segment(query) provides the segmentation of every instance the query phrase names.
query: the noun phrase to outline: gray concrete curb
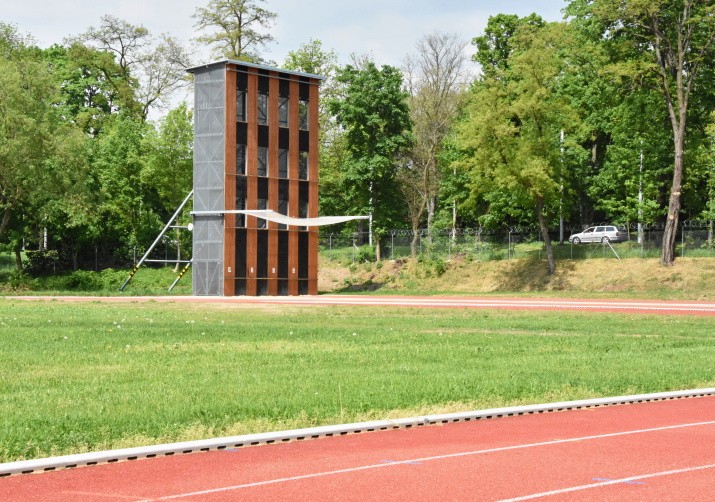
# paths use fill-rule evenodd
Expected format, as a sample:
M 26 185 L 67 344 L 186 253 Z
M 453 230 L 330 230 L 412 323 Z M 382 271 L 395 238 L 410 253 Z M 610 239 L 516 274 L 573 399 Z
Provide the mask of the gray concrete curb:
M 267 444 L 359 433 L 484 419 L 605 406 L 715 395 L 715 388 L 699 389 L 572 401 L 534 405 L 498 408 L 476 411 L 357 423 L 227 437 L 150 446 L 86 453 L 6 463 L 0 464 L 0 477 L 16 474 L 25 474 L 106 463 L 204 451 L 238 448 L 255 445 Z

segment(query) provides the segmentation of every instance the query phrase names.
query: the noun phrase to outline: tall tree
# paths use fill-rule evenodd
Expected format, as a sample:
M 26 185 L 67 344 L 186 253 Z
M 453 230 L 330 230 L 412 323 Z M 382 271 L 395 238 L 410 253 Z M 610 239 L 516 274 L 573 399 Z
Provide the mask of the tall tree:
M 473 38 L 472 43 L 477 50 L 472 59 L 480 64 L 484 75 L 490 77 L 494 77 L 499 73 L 503 77 L 505 72 L 508 68 L 509 59 L 516 49 L 513 39 L 520 27 L 527 26 L 542 27 L 545 23 L 541 17 L 534 13 L 521 19 L 518 15 L 498 14 L 489 18 L 483 35 Z
M 515 40 L 519 49 L 509 56 L 508 65 L 476 83 L 465 121 L 458 128 L 457 141 L 464 153 L 461 165 L 470 171 L 473 197 L 480 198 L 494 191 L 504 191 L 520 205 L 534 210 L 545 246 L 549 274 L 556 270 L 548 229 L 547 211 L 549 204 L 558 198 L 562 171 L 560 134 L 562 130 L 571 131 L 577 124 L 576 114 L 567 101 L 557 93 L 558 79 L 567 68 L 559 49 L 565 43 L 566 31 L 564 24 L 554 24 L 539 28 L 524 26 L 520 29 Z
M 191 190 L 193 183 L 193 114 L 184 101 L 177 108 L 173 109 L 163 118 L 158 122 L 158 129 L 145 136 L 146 148 L 146 163 L 142 172 L 142 178 L 143 182 L 156 188 L 163 204 L 163 208 L 167 215 L 175 212 L 183 200 Z M 177 255 L 176 259 L 181 261 L 181 229 L 175 228 L 175 234 Z M 177 261 L 176 270 L 180 266 Z
M 343 86 L 343 96 L 328 103 L 329 108 L 345 131 L 347 154 L 343 167 L 342 190 L 350 210 L 358 214 L 369 214 L 372 218 L 372 230 L 376 237 L 376 256 L 380 258 L 379 236 L 396 221 L 399 215 L 396 180 L 398 156 L 409 147 L 411 136 L 411 124 L 407 102 L 407 93 L 402 90 L 402 74 L 398 69 L 385 65 L 381 69 L 371 62 L 366 64 L 364 69 L 359 70 L 350 65 L 338 71 L 337 82 Z
M 703 79 L 708 77 L 702 71 L 715 55 L 715 5 L 709 0 L 646 1 L 626 0 L 573 0 L 566 13 L 576 17 L 582 28 L 595 31 L 613 47 L 614 61 L 610 69 L 612 74 L 658 92 L 665 101 L 673 135 L 674 156 L 673 173 L 661 254 L 661 264 L 667 266 L 674 265 L 676 237 L 681 207 L 685 169 L 685 149 L 691 100 L 697 89 L 708 88 Z
M 104 78 L 112 85 L 120 98 L 122 107 L 146 120 L 151 108 L 163 108 L 168 104 L 172 92 L 189 84 L 185 69 L 190 66 L 191 54 L 174 38 L 166 34 L 160 35 L 158 42 L 145 27 L 133 25 L 114 16 L 106 15 L 101 18 L 101 24 L 98 28 L 90 27 L 85 33 L 67 40 L 75 57 L 92 64 L 104 74 Z M 99 51 L 105 56 L 98 59 L 95 51 Z
M 85 158 L 84 141 L 81 131 L 63 119 L 56 104 L 59 97 L 53 80 L 39 49 L 25 44 L 31 39 L 19 35 L 13 27 L 0 22 L 0 239 L 8 227 L 12 216 L 21 208 L 27 209 L 26 224 L 30 224 L 47 214 L 46 207 L 51 200 L 66 201 L 73 197 L 80 177 L 85 171 L 82 166 Z M 76 210 L 80 214 L 80 204 Z
M 272 26 L 277 14 L 258 6 L 266 0 L 209 0 L 207 7 L 197 7 L 192 17 L 196 20 L 194 27 L 205 34 L 196 37 L 196 41 L 212 46 L 213 56 L 220 59 L 225 58 L 243 61 L 259 63 L 263 61 L 260 51 L 274 39 L 272 35 L 263 31 Z
M 57 106 L 61 107 L 61 113 L 75 123 L 86 133 L 92 136 L 99 135 L 105 121 L 112 113 L 116 113 L 121 105 L 121 99 L 116 89 L 105 75 L 105 71 L 109 73 L 111 78 L 121 78 L 121 71 L 118 65 L 106 65 L 106 54 L 96 50 L 78 49 L 78 45 L 72 48 L 54 45 L 43 51 L 43 57 L 50 69 L 60 96 Z
M 410 94 L 409 103 L 415 143 L 407 156 L 408 161 L 400 173 L 401 185 L 407 200 L 414 236 L 412 243 L 412 255 L 416 254 L 417 229 L 423 222 L 423 214 L 427 212 L 427 230 L 431 229 L 435 213 L 440 183 L 439 157 L 444 139 L 456 118 L 464 102 L 469 74 L 465 64 L 467 60 L 464 50 L 466 44 L 458 35 L 435 32 L 420 38 L 416 45 L 416 54 L 406 56 L 404 69 L 405 77 Z
M 115 257 L 123 261 L 131 257 L 130 250 L 136 246 L 139 251 L 155 237 L 161 222 L 161 218 L 157 211 L 162 209 L 156 200 L 156 189 L 142 175 L 147 156 L 147 144 L 144 140 L 151 126 L 134 115 L 126 113 L 115 114 L 100 136 L 93 142 L 92 163 L 92 173 L 96 180 L 98 223 L 100 227 L 97 235 L 115 252 Z

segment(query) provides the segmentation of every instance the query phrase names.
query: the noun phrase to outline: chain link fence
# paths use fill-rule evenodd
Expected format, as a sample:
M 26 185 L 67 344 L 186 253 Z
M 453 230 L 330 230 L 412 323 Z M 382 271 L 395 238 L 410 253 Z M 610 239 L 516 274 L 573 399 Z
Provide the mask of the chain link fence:
M 412 245 L 416 256 L 426 255 L 447 260 L 459 255 L 480 261 L 528 258 L 539 259 L 545 258 L 544 242 L 538 227 L 508 227 L 499 229 L 445 229 L 412 231 L 401 229 L 392 230 L 380 237 L 380 258 L 394 260 L 413 256 Z M 660 258 L 665 224 L 618 226 L 618 230 L 627 234 L 627 240 L 619 243 L 584 243 L 576 245 L 569 242 L 569 236 L 585 229 L 581 227 L 564 227 L 562 243 L 560 229 L 550 229 L 549 234 L 555 259 L 578 259 L 601 258 L 605 259 L 648 258 Z M 321 253 L 331 259 L 352 263 L 376 260 L 374 243 L 367 232 L 356 232 L 348 235 L 339 233 L 321 233 L 319 243 Z M 679 227 L 677 236 L 676 257 L 715 257 L 715 244 L 713 236 L 713 222 L 686 220 Z

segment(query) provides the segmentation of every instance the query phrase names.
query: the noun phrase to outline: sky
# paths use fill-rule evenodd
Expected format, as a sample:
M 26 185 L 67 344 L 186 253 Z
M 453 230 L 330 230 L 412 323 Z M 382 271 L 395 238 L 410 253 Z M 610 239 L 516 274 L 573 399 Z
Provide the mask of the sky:
M 351 55 L 369 55 L 377 65 L 389 65 L 401 68 L 407 55 L 416 53 L 415 44 L 422 36 L 435 32 L 458 34 L 467 44 L 465 51 L 470 55 L 474 52 L 469 41 L 483 33 L 489 17 L 500 13 L 526 16 L 534 12 L 548 21 L 560 21 L 563 17 L 561 11 L 566 5 L 566 0 L 447 0 L 437 9 L 435 0 L 256 0 L 259 6 L 277 14 L 277 18 L 270 32 L 276 38 L 261 55 L 281 66 L 289 52 L 312 40 L 320 40 L 325 51 L 333 50 L 337 53 L 340 65 L 351 62 Z M 42 49 L 63 42 L 64 38 L 84 33 L 90 27 L 99 27 L 103 15 L 112 15 L 133 25 L 142 26 L 155 36 L 167 33 L 186 45 L 197 35 L 192 17 L 198 7 L 206 7 L 208 0 L 3 0 L 0 21 L 15 26 L 20 33 L 31 35 Z M 205 47 L 198 52 L 192 64 L 199 65 L 214 61 Z M 191 101 L 191 90 L 185 90 L 171 97 L 174 105 L 183 100 Z M 153 110 L 149 118 L 156 119 L 163 115 L 164 110 Z M 471 70 L 476 76 L 478 68 L 474 64 Z
M 447 0 L 440 6 L 433 0 L 258 0 L 261 7 L 278 14 L 277 20 L 271 31 L 275 39 L 263 56 L 282 65 L 288 52 L 311 40 L 321 40 L 324 49 L 336 51 L 341 64 L 349 63 L 351 54 L 370 54 L 376 63 L 401 67 L 406 55 L 415 52 L 415 44 L 420 37 L 432 32 L 455 33 L 468 42 L 483 32 L 489 16 L 503 13 L 523 16 L 535 12 L 548 21 L 562 20 L 561 10 L 566 4 L 564 0 Z M 0 21 L 15 25 L 20 33 L 31 34 L 42 48 L 62 42 L 65 37 L 81 34 L 91 26 L 99 27 L 101 16 L 109 14 L 135 25 L 142 25 L 155 35 L 168 33 L 186 44 L 196 35 L 192 15 L 198 7 L 205 7 L 209 0 L 114 0 L 110 2 L 99 0 L 3 0 Z M 200 52 L 196 65 L 210 62 L 209 54 Z

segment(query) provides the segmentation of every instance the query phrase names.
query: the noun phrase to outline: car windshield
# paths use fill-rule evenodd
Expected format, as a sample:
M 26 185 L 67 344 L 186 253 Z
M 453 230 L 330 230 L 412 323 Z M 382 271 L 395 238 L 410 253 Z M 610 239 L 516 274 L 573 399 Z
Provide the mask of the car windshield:
M 592 228 L 589 228 L 582 233 L 590 233 L 594 231 L 594 227 L 590 227 Z

